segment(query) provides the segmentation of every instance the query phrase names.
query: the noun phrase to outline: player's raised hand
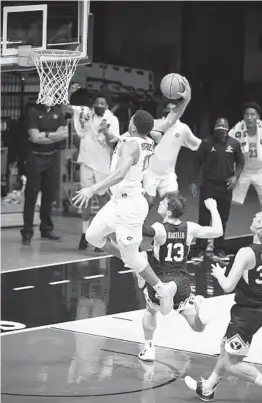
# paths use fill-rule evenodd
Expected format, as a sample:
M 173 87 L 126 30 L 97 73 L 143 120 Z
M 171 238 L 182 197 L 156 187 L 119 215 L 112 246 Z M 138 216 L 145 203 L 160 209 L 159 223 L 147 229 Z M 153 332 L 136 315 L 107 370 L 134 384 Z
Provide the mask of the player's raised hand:
M 94 194 L 92 187 L 88 187 L 90 188 L 83 188 L 75 193 L 78 193 L 72 199 L 74 206 L 81 208 L 82 206 L 87 207 L 89 201 Z
M 191 99 L 191 89 L 190 85 L 188 81 L 185 77 L 181 76 L 180 77 L 185 89 L 183 92 L 178 92 L 178 95 L 184 99 L 185 101 L 189 102 Z
M 211 211 L 211 210 L 216 209 L 217 209 L 217 204 L 216 200 L 212 198 L 209 198 L 205 200 L 204 203 L 207 209 Z
M 222 275 L 225 276 L 226 268 L 227 267 L 223 267 L 223 269 L 217 262 L 216 265 L 214 264 L 211 265 L 212 269 L 211 270 L 211 274 L 213 277 L 218 278 Z

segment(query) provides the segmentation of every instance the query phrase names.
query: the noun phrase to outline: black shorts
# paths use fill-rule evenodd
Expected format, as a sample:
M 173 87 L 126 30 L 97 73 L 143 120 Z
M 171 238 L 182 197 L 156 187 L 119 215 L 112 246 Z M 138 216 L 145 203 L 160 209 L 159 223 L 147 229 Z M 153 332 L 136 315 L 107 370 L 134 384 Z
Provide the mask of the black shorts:
M 231 307 L 231 315 L 230 322 L 224 337 L 225 346 L 225 350 L 229 353 L 235 355 L 247 355 L 248 353 L 251 342 L 254 335 L 259 329 L 262 325 L 262 308 L 253 308 L 243 307 L 236 304 Z
M 174 281 L 177 286 L 177 291 L 174 297 L 174 303 L 173 308 L 176 310 L 182 311 L 185 304 L 191 297 L 193 295 L 191 291 L 190 281 L 187 275 L 179 271 L 173 271 L 163 274 L 157 274 L 160 280 L 165 283 L 166 282 Z M 160 305 L 159 300 L 156 296 L 156 291 L 151 286 L 147 284 L 144 289 L 146 290 L 150 301 L 159 306 Z

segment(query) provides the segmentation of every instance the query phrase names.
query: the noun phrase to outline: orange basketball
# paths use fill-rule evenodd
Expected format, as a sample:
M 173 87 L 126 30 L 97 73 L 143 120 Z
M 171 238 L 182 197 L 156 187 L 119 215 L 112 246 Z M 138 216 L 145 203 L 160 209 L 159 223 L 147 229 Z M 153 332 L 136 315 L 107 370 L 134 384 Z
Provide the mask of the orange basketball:
M 163 95 L 167 98 L 172 99 L 176 99 L 180 98 L 180 95 L 178 95 L 178 92 L 184 92 L 185 88 L 183 82 L 182 83 L 182 78 L 179 74 L 173 73 L 171 73 L 163 77 L 160 84 L 160 88 Z

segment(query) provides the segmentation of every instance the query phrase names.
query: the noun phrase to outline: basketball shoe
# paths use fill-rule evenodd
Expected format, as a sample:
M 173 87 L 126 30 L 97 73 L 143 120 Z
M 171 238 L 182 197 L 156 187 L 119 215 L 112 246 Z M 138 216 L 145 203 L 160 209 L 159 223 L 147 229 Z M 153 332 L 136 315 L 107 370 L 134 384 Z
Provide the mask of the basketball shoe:
M 194 391 L 199 396 L 202 401 L 207 402 L 213 402 L 214 400 L 214 395 L 215 389 L 217 385 L 216 385 L 211 389 L 210 387 L 209 389 L 205 387 L 205 382 L 207 381 L 201 377 L 201 381 L 197 381 L 190 376 L 186 376 L 184 379 L 186 384 L 188 388 Z

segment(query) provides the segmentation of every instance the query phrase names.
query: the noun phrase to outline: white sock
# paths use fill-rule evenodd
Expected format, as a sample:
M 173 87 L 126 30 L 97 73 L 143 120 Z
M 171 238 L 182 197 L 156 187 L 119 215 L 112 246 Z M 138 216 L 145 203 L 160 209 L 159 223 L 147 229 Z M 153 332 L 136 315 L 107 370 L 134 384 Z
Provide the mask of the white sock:
M 159 282 L 154 286 L 153 287 L 156 292 L 159 296 L 161 296 L 165 294 L 166 294 L 166 290 L 164 284 L 165 283 L 162 283 L 159 279 Z
M 259 386 L 262 386 L 262 374 L 261 374 L 259 375 L 258 375 L 255 381 L 255 384 Z
M 82 233 L 85 234 L 90 224 L 90 223 L 89 219 L 88 221 L 82 221 Z
M 145 348 L 153 348 L 154 346 L 153 340 L 145 340 Z
M 212 391 L 217 384 L 218 384 L 221 379 L 221 377 L 214 372 L 213 371 L 209 378 L 205 381 L 204 386 L 205 392 L 212 392 Z

